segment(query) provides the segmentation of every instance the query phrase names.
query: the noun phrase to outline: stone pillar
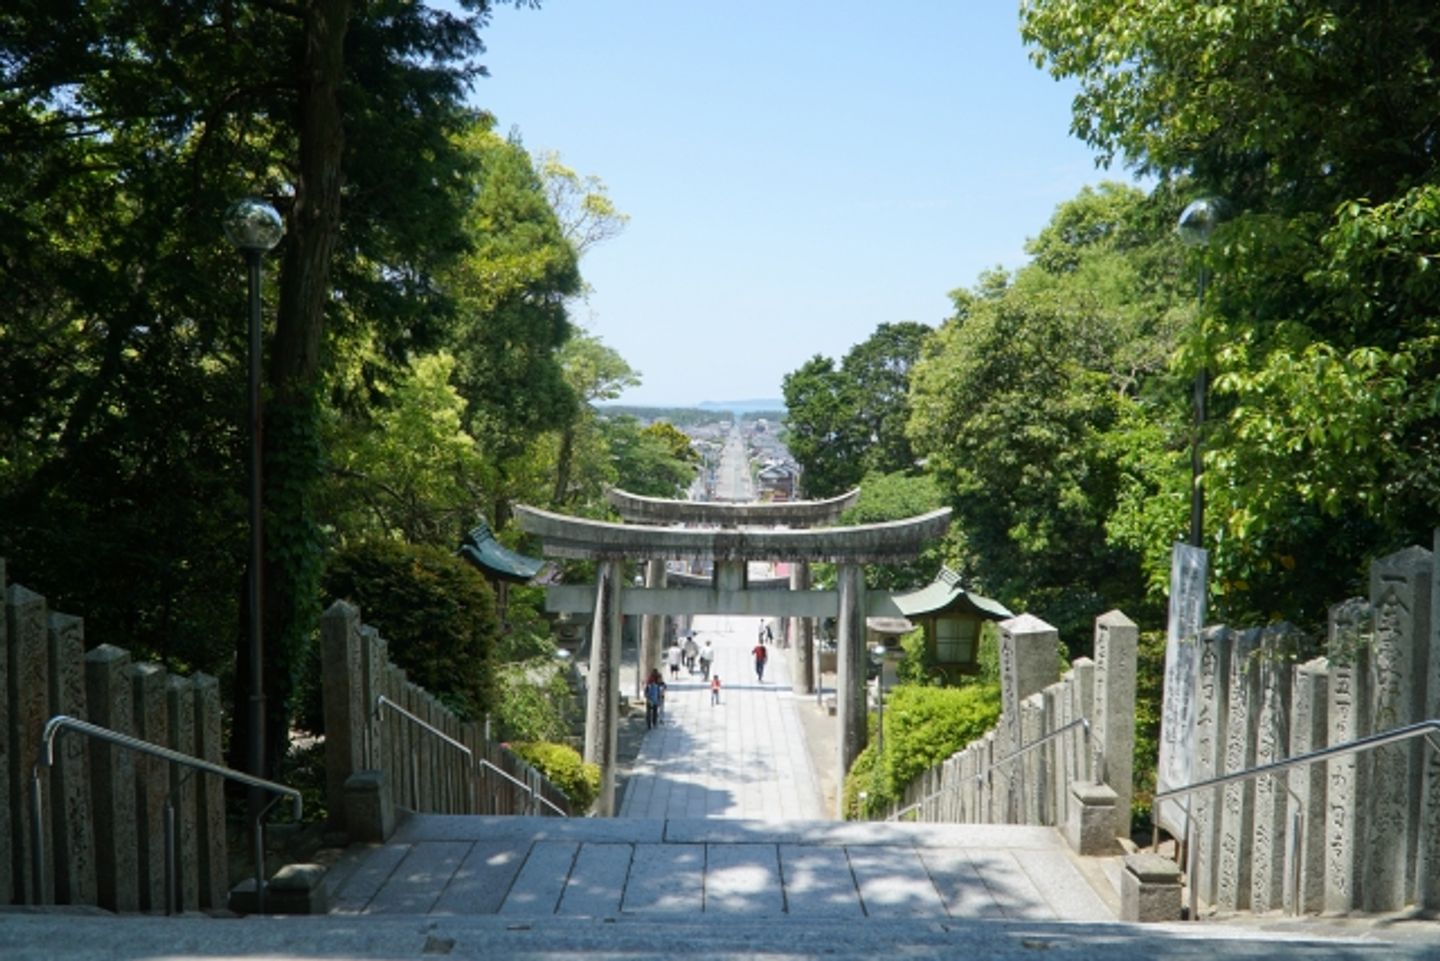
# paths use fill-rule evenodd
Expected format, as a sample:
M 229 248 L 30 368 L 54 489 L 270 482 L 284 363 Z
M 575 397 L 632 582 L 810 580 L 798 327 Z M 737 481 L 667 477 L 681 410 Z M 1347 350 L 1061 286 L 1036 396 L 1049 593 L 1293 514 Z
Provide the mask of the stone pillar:
M 1372 733 L 1378 733 L 1416 721 L 1416 690 L 1425 665 L 1420 662 L 1429 633 L 1431 563 L 1428 551 L 1413 547 L 1373 562 L 1371 569 L 1371 599 L 1375 621 L 1369 664 Z M 1377 913 L 1404 908 L 1415 882 L 1414 873 L 1419 821 L 1418 803 L 1422 770 L 1418 762 L 1423 745 L 1418 742 L 1381 747 L 1371 751 L 1371 789 L 1365 815 L 1365 861 L 1362 891 L 1365 909 Z
M 1229 629 L 1223 625 L 1204 628 L 1198 638 L 1198 668 L 1195 707 L 1195 737 L 1192 774 L 1197 781 L 1213 778 L 1223 772 L 1228 710 L 1228 681 L 1230 670 L 1231 636 Z M 1215 903 L 1217 871 L 1219 856 L 1219 817 L 1221 788 L 1191 794 L 1190 809 L 1194 822 L 1190 857 L 1195 858 L 1198 895 L 1207 904 Z
M 1096 715 L 1095 684 L 1095 662 L 1089 658 L 1081 657 L 1072 661 L 1073 687 L 1068 721 L 1082 716 L 1093 721 Z M 1088 745 L 1083 733 L 1078 732 L 1073 740 L 1077 761 L 1071 768 L 1075 773 L 1075 779 L 1088 782 L 1103 782 L 1104 778 L 1098 754 L 1100 743 L 1092 724 L 1091 736 Z
M 223 779 L 215 775 L 197 774 L 196 779 L 196 810 L 199 898 L 198 907 L 202 909 L 220 909 L 226 905 L 228 893 L 228 859 Z M 195 756 L 212 764 L 223 765 L 221 702 L 217 678 L 198 672 L 192 677 L 195 720 Z
M 136 881 L 139 869 L 137 861 L 134 752 L 95 740 L 90 743 L 92 782 L 92 806 L 95 816 L 97 898 L 99 906 L 119 912 L 134 912 L 140 906 Z M 117 647 L 101 644 L 85 656 L 86 694 L 92 723 L 134 736 L 129 653 Z M 60 737 L 80 737 L 73 733 Z
M 792 689 L 798 694 L 814 694 L 819 680 L 815 670 L 814 643 L 814 622 L 812 618 L 795 616 L 791 618 L 790 628 L 792 641 L 791 662 Z M 791 591 L 808 591 L 811 586 L 811 573 L 809 563 L 805 561 L 797 561 L 792 564 L 790 578 Z
M 322 665 L 322 691 L 325 728 L 325 770 L 328 819 L 333 826 L 340 827 L 346 823 L 345 785 L 351 776 L 366 767 L 363 742 L 367 724 L 366 715 L 375 711 L 374 697 L 368 705 L 364 699 L 364 663 L 361 656 L 360 615 L 358 608 L 344 601 L 335 601 L 320 618 L 320 634 Z M 383 723 L 389 726 L 394 718 L 385 716 Z
M 196 771 L 173 763 L 170 767 L 170 797 L 174 812 L 176 831 L 176 857 L 178 876 L 176 880 L 177 910 L 192 911 L 198 907 L 199 891 L 199 865 L 198 834 L 196 822 Z M 196 756 L 194 701 L 194 684 L 187 678 L 172 676 L 166 682 L 166 705 L 169 724 L 170 746 L 173 750 L 192 757 Z
M 1105 781 L 1117 795 L 1114 823 L 1117 836 L 1129 838 L 1131 828 L 1131 806 L 1133 794 L 1133 761 L 1135 738 L 1135 703 L 1138 626 L 1118 610 L 1112 610 L 1096 619 L 1094 643 L 1095 665 L 1093 691 L 1094 703 L 1093 734 L 1105 761 Z
M 1251 864 L 1249 848 L 1253 832 L 1253 781 L 1243 781 L 1223 787 L 1220 815 L 1215 906 L 1222 912 L 1229 913 L 1249 908 Z M 1259 646 L 1260 629 L 1248 629 L 1234 634 L 1229 678 L 1224 773 L 1234 773 L 1253 767 L 1255 744 L 1255 710 L 1258 700 L 1259 673 L 1253 656 Z
M 58 904 L 94 905 L 96 896 L 95 857 L 90 800 L 88 752 L 84 738 L 71 735 L 56 743 L 54 763 L 50 771 L 47 815 L 54 860 L 53 889 Z M 88 718 L 85 692 L 83 619 L 54 613 L 49 616 L 48 649 L 51 712 L 78 718 Z
M 4 719 L 10 717 L 11 699 L 9 691 L 9 672 L 8 609 L 4 559 L 0 557 L 0 604 L 7 609 L 0 612 L 0 794 L 7 803 L 0 803 L 0 905 L 10 905 L 21 880 L 15 876 L 12 853 L 12 812 L 8 794 L 12 767 L 20 763 L 18 753 L 10 743 L 10 733 Z
M 1298 800 L 1289 803 L 1287 826 L 1293 830 L 1297 812 L 1301 817 L 1299 844 L 1287 843 L 1285 851 L 1285 909 L 1292 914 L 1319 912 L 1324 909 L 1325 763 L 1315 763 L 1288 771 L 1289 788 Z M 1323 656 L 1299 665 L 1295 671 L 1290 730 L 1289 756 L 1296 757 L 1326 747 L 1327 731 L 1328 664 Z M 1298 874 L 1300 881 L 1299 904 L 1289 880 Z
M 1251 911 L 1265 913 L 1282 907 L 1285 887 L 1283 870 L 1287 837 L 1286 815 L 1287 811 L 1286 774 L 1258 778 L 1253 781 L 1254 813 L 1251 853 Z M 1265 765 L 1288 757 L 1288 724 L 1290 712 L 1290 659 L 1298 646 L 1295 629 L 1286 623 L 1266 627 L 1262 635 L 1256 719 L 1255 765 Z
M 137 752 L 134 757 L 136 799 L 135 804 L 139 871 L 136 879 L 141 910 L 163 914 L 166 908 L 165 825 L 164 805 L 170 792 L 170 762 Z M 170 747 L 168 715 L 166 705 L 166 672 L 158 663 L 134 664 L 131 669 L 132 699 L 135 737 L 158 746 Z
M 618 702 L 621 617 L 620 600 L 622 584 L 620 561 L 606 560 L 600 563 L 597 573 L 597 596 L 592 624 L 591 657 L 587 683 L 587 717 L 584 760 L 600 766 L 601 784 L 595 807 L 596 816 L 609 817 L 615 814 L 615 766 L 618 742 Z
M 1367 793 L 1369 767 L 1359 755 L 1347 754 L 1326 761 L 1325 872 L 1324 911 L 1331 914 L 1347 914 L 1361 906 L 1363 843 L 1359 825 L 1359 810 Z M 1373 610 L 1367 600 L 1355 598 L 1334 606 L 1329 611 L 1328 659 L 1331 670 L 1327 695 L 1328 745 L 1337 745 L 1358 739 L 1369 732 L 1367 673 L 1361 665 L 1361 647 L 1373 632 Z
M 9 718 L 11 765 L 6 789 L 9 795 L 12 865 L 13 877 L 24 880 L 15 887 L 16 900 L 28 904 L 49 904 L 54 900 L 51 889 L 41 891 L 31 869 L 32 847 L 31 827 L 33 816 L 30 772 L 48 716 L 48 614 L 45 598 L 19 585 L 12 585 L 7 590 Z M 46 845 L 44 874 L 47 879 L 54 877 L 52 846 Z
M 838 602 L 837 677 L 837 712 L 840 728 L 838 743 L 838 778 L 842 781 L 854 760 L 864 748 L 867 740 L 866 711 L 866 674 L 867 654 L 865 642 L 866 628 L 864 569 L 861 565 L 848 564 L 837 567 Z
M 1204 627 L 1208 554 L 1202 549 L 1177 542 L 1173 547 L 1160 741 L 1157 769 L 1157 792 L 1176 788 L 1195 782 L 1193 753 L 1195 714 L 1194 702 L 1198 651 L 1194 639 Z M 1159 804 L 1155 812 L 1156 821 L 1174 836 L 1183 837 L 1186 829 L 1183 798 Z
M 1423 777 L 1420 820 L 1420 845 L 1417 854 L 1415 901 L 1418 907 L 1432 911 L 1440 910 L 1440 750 L 1426 750 L 1422 741 Z M 1440 719 L 1440 563 L 1432 563 L 1430 630 L 1421 641 L 1428 648 L 1423 684 L 1424 704 L 1421 717 L 1428 719 Z M 1434 552 L 1432 558 L 1440 555 L 1440 528 L 1433 533 Z M 1431 734 L 1433 739 L 1440 740 L 1440 735 Z
M 651 670 L 661 666 L 662 654 L 665 638 L 665 616 L 652 614 L 642 616 L 638 663 L 636 675 L 635 697 L 643 703 L 644 686 Z M 651 589 L 663 589 L 667 583 L 666 562 L 662 559 L 650 559 L 646 563 L 645 586 Z
M 1008 724 L 1017 735 L 1021 704 L 1029 697 L 1059 679 L 1058 633 L 1054 627 L 1028 613 L 999 623 L 1000 635 L 999 659 L 1003 717 L 1002 724 Z M 1011 750 L 1018 749 L 1024 743 L 1014 736 Z
M 1018 811 L 1019 823 L 1029 825 L 1045 824 L 1042 798 L 1047 789 L 1044 760 L 1045 752 L 1042 747 L 1032 749 L 1011 763 L 1010 774 L 1015 777 L 1020 793 Z M 1021 702 L 1019 709 L 1019 742 L 1015 750 L 1037 743 L 1043 735 L 1043 713 L 1044 697 L 1042 691 L 1030 695 Z

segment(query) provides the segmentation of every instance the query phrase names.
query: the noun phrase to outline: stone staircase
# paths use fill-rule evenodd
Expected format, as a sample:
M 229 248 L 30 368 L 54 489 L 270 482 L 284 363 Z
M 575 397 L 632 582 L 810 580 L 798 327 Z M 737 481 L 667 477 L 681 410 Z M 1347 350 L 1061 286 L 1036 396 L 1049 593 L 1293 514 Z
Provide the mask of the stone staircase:
M 1414 922 L 1347 927 L 1341 922 L 1134 925 L 1114 922 L 1115 900 L 1105 859 L 1077 859 L 1051 829 L 1013 826 L 669 819 L 546 819 L 411 815 L 388 843 L 348 848 L 326 877 L 331 913 L 297 917 L 115 916 L 89 909 L 16 910 L 0 914 L 0 958 L 10 961 L 54 961 L 263 958 L 267 961 L 452 958 L 545 961 L 582 957 L 621 961 L 674 961 L 678 958 L 873 961 L 877 958 L 1150 961 L 1252 959 L 1339 961 L 1416 961 L 1440 958 L 1440 923 Z

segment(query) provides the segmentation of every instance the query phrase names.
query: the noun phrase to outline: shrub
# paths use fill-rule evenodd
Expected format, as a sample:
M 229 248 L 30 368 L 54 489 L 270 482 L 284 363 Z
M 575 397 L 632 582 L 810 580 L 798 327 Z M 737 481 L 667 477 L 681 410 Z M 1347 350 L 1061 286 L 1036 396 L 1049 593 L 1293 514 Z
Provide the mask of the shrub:
M 342 598 L 359 606 L 365 624 L 375 627 L 387 642 L 391 661 L 406 671 L 408 679 L 425 688 L 467 720 L 478 720 L 494 707 L 493 653 L 498 626 L 493 592 L 482 576 L 453 553 L 436 548 L 389 541 L 373 541 L 348 547 L 334 554 L 323 581 L 327 604 Z
M 906 786 L 923 771 L 938 764 L 980 737 L 997 723 L 1001 709 L 998 685 L 973 683 L 962 688 L 939 688 L 917 685 L 900 685 L 887 693 L 884 714 L 883 752 L 874 736 L 848 772 L 844 789 L 846 817 L 876 817 L 901 798 Z M 863 790 L 867 796 L 862 801 L 858 795 Z
M 575 712 L 574 695 L 564 675 L 563 668 L 550 658 L 537 658 L 519 663 L 502 665 L 497 674 L 497 696 L 492 721 L 496 738 L 509 741 L 561 741 L 570 735 L 572 716 Z
M 549 781 L 566 794 L 572 804 L 572 814 L 581 814 L 588 810 L 598 796 L 600 787 L 600 771 L 598 765 L 584 762 L 576 750 L 566 745 L 546 742 L 522 742 L 508 745 L 511 750 L 542 773 Z

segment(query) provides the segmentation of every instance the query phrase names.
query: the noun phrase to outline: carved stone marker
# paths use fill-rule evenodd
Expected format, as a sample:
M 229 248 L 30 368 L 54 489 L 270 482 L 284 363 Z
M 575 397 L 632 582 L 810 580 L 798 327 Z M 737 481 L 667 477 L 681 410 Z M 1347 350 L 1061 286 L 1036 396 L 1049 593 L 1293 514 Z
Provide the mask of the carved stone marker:
M 1358 821 L 1361 799 L 1366 796 L 1368 765 L 1361 765 L 1359 755 L 1345 754 L 1326 761 L 1325 884 L 1324 908 L 1327 913 L 1345 914 L 1360 906 L 1362 849 Z M 1369 731 L 1367 676 L 1360 663 L 1363 650 L 1368 646 L 1373 629 L 1373 612 L 1367 600 L 1356 598 L 1331 607 L 1329 614 L 1328 658 L 1330 673 L 1327 701 L 1328 745 L 1338 745 L 1356 740 Z
M 1135 697 L 1138 626 L 1117 609 L 1097 618 L 1095 631 L 1094 710 L 1094 737 L 1103 754 L 1105 769 L 1105 780 L 1116 792 L 1115 830 L 1118 837 L 1130 837 L 1135 726 Z
M 1258 668 L 1258 703 L 1254 711 L 1256 738 L 1254 764 L 1258 766 L 1273 763 L 1288 756 L 1288 734 L 1291 690 L 1289 666 L 1291 653 L 1298 648 L 1298 631 L 1286 623 L 1268 627 L 1263 631 Z M 1251 853 L 1251 911 L 1265 913 L 1282 907 L 1285 887 L 1283 870 L 1287 833 L 1287 809 L 1286 774 L 1257 777 L 1253 782 L 1254 809 Z
M 1157 774 L 1157 792 L 1193 784 L 1195 706 L 1198 654 L 1194 641 L 1205 622 L 1208 555 L 1205 550 L 1177 542 L 1173 547 L 1167 632 L 1164 693 Z M 1184 804 L 1178 800 L 1161 803 L 1155 817 L 1165 829 L 1177 837 L 1183 837 L 1186 829 Z
M 50 772 L 48 816 L 54 845 L 54 887 L 57 904 L 94 905 L 96 895 L 95 857 L 90 800 L 88 747 L 83 738 L 69 736 L 56 745 L 55 762 Z M 49 619 L 48 646 L 51 708 L 53 713 L 82 718 L 88 717 L 83 666 L 84 646 L 83 620 L 77 617 L 52 613 Z
M 1198 665 L 1193 774 L 1196 780 L 1207 780 L 1223 773 L 1228 709 L 1228 690 L 1232 641 L 1230 629 L 1222 625 L 1204 628 L 1198 638 Z M 1215 902 L 1216 873 L 1219 857 L 1219 814 L 1222 789 L 1214 788 L 1191 795 L 1190 810 L 1195 820 L 1193 840 L 1197 868 L 1195 874 L 1199 897 L 1211 905 Z
M 1223 786 L 1219 825 L 1217 880 L 1215 906 L 1222 912 L 1232 912 L 1249 908 L 1251 875 L 1251 860 L 1249 848 L 1253 832 L 1253 782 L 1243 781 Z M 1234 633 L 1229 678 L 1224 773 L 1236 773 L 1254 766 L 1255 736 L 1255 708 L 1258 701 L 1259 674 L 1253 655 L 1259 647 L 1260 629 L 1250 629 Z
M 1301 845 L 1286 845 L 1286 878 L 1299 875 L 1300 883 L 1298 911 L 1294 891 L 1286 884 L 1284 905 L 1288 913 L 1318 912 L 1324 909 L 1324 835 L 1326 771 L 1324 761 L 1293 769 L 1288 772 L 1289 787 L 1295 798 L 1287 808 L 1292 822 L 1297 811 L 1302 817 L 1303 830 Z M 1289 756 L 1298 757 L 1324 747 L 1328 733 L 1327 705 L 1329 670 L 1326 658 L 1316 658 L 1301 665 L 1295 670 L 1290 733 Z M 1297 856 L 1300 863 L 1292 863 Z

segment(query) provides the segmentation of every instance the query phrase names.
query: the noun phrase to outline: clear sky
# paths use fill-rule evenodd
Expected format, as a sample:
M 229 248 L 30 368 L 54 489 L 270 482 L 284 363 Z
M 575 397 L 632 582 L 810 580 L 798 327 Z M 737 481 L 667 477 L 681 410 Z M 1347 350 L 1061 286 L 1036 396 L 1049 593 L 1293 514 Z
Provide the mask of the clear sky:
M 620 401 L 659 406 L 780 397 L 782 377 L 818 353 L 838 360 L 882 323 L 913 319 L 935 327 L 950 313 L 949 291 L 972 286 L 985 268 L 1023 264 L 1023 246 L 1082 185 L 1129 176 L 1096 169 L 1092 151 L 1068 134 L 1073 90 L 1032 65 L 1019 36 L 1016 0 L 731 0 L 545 0 L 540 10 L 500 7 L 485 35 L 490 78 L 479 80 L 472 100 L 495 115 L 499 133 L 516 130 L 531 152 L 554 150 L 579 174 L 599 176 L 630 222 L 621 235 L 589 251 L 580 266 L 594 293 L 572 313 L 576 321 L 620 353 L 644 380 Z

